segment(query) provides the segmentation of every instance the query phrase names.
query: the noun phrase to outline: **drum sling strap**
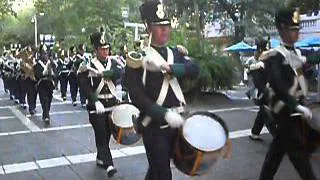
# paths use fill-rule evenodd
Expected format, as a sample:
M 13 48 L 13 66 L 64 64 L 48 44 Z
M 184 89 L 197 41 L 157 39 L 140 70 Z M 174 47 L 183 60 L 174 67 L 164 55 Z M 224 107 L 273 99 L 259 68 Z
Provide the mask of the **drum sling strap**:
M 116 92 L 116 88 L 112 80 L 106 80 L 102 77 L 100 82 L 97 88 L 96 93 L 97 95 L 100 94 L 100 93 L 104 86 L 106 84 L 112 95 L 118 100 L 120 100 Z M 112 63 L 110 59 L 109 61 L 108 59 L 106 69 L 101 63 L 101 62 L 96 59 L 93 59 L 91 62 L 96 68 L 99 72 L 108 71 L 112 70 L 111 69 Z
M 305 78 L 304 78 L 302 70 L 302 66 L 305 62 L 306 61 L 299 50 L 295 50 L 296 54 L 287 50 L 285 47 L 281 46 L 277 48 L 274 49 L 277 51 L 282 54 L 285 58 L 285 64 L 289 64 L 295 74 L 294 82 L 290 89 L 289 90 L 289 94 L 296 97 L 299 95 L 297 91 L 299 86 L 301 89 L 301 95 L 306 96 L 308 91 L 308 89 Z M 284 106 L 285 105 L 283 101 L 279 101 L 274 105 L 273 109 L 273 112 L 278 113 Z
M 44 61 L 39 60 L 38 63 L 42 66 L 44 70 L 43 71 L 47 69 L 47 65 L 47 64 L 51 62 L 48 61 L 46 65 L 42 62 Z M 36 86 L 39 86 L 42 81 L 45 80 L 50 80 L 48 79 L 48 77 L 43 77 L 45 78 L 41 78 L 37 83 Z M 50 81 L 54 84 L 53 80 L 51 80 Z M 52 69 L 48 69 L 48 70 L 52 71 Z M 54 73 L 52 72 L 51 72 L 52 74 Z
M 182 113 L 184 110 L 183 106 L 186 105 L 186 102 L 182 91 L 178 81 L 177 78 L 167 74 L 164 74 L 164 77 L 159 95 L 156 101 L 158 105 L 162 106 L 164 102 L 169 89 L 170 85 L 175 95 L 180 102 L 181 106 L 177 108 L 172 108 L 172 110 L 176 110 L 178 113 Z M 153 54 L 150 56 L 154 57 L 154 60 L 167 62 L 170 65 L 174 63 L 174 58 L 173 53 L 171 49 L 167 47 L 168 56 L 167 61 L 153 48 L 149 46 L 148 53 L 149 53 Z M 147 71 L 145 66 L 142 78 L 143 85 L 147 84 L 146 83 L 146 77 Z M 145 127 L 150 123 L 151 119 L 150 117 L 146 117 L 143 121 L 142 123 Z M 168 125 L 164 125 L 167 127 L 162 127 L 160 128 L 164 128 L 168 127 Z
M 180 86 L 178 81 L 176 77 L 171 76 L 167 74 L 164 74 L 164 78 L 160 92 L 160 93 L 157 99 L 156 103 L 161 106 L 163 104 L 165 99 L 168 92 L 169 87 L 170 85 L 175 95 L 180 102 L 180 103 L 185 104 L 186 104 L 186 102 Z M 152 53 L 152 57 L 154 57 L 154 59 L 158 61 L 162 61 L 166 62 L 171 65 L 172 64 L 174 63 L 174 58 L 173 53 L 171 49 L 167 47 L 168 57 L 167 62 L 154 48 L 150 47 L 148 53 Z M 143 84 L 145 85 L 146 81 L 146 68 L 144 68 L 142 79 Z

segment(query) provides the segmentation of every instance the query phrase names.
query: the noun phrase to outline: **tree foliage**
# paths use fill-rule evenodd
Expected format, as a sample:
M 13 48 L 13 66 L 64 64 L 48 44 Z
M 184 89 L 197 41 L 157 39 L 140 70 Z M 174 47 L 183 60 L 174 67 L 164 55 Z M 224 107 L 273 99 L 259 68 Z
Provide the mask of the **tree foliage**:
M 9 16 L 5 18 L 2 22 L 2 27 L 3 25 L 2 31 L 0 34 L 0 44 L 3 45 L 8 45 L 12 43 L 16 43 L 29 44 L 33 42 L 34 36 L 33 25 L 31 22 L 31 18 L 33 13 L 31 10 L 27 10 L 22 13 L 16 16 Z
M 241 41 L 247 35 L 266 33 L 266 28 L 273 23 L 273 17 L 275 12 L 277 8 L 283 6 L 285 1 L 277 0 L 267 0 L 269 1 L 261 0 L 197 0 L 165 0 L 167 7 L 171 14 L 177 16 L 182 23 L 189 22 L 191 23 L 193 28 L 200 28 L 200 32 L 204 33 L 203 32 L 205 24 L 215 21 L 219 22 L 223 28 L 233 28 L 234 34 L 234 41 L 237 42 Z M 230 19 L 232 22 L 232 26 L 229 25 Z M 196 12 L 198 8 L 198 13 Z
M 222 51 L 222 47 L 220 43 L 213 44 L 207 40 L 202 40 L 203 45 L 201 48 L 199 45 L 200 43 L 198 38 L 185 28 L 181 28 L 173 31 L 171 35 L 171 40 L 170 42 L 172 46 L 179 44 L 183 45 L 189 50 L 189 54 L 197 63 L 200 69 L 200 73 L 197 79 L 193 81 L 185 81 L 183 86 L 185 91 L 202 88 L 219 89 L 230 88 L 234 82 L 235 60 L 231 57 L 224 55 Z
M 318 0 L 303 1 L 293 0 L 286 1 L 278 0 L 170 0 L 163 0 L 170 16 L 176 17 L 180 25 L 177 29 L 172 32 L 171 45 L 182 44 L 187 47 L 192 57 L 196 60 L 200 67 L 201 71 L 199 78 L 193 82 L 188 82 L 190 87 L 194 86 L 196 82 L 199 87 L 209 87 L 214 89 L 230 87 L 233 82 L 233 77 L 236 61 L 233 59 L 222 54 L 222 47 L 216 41 L 214 45 L 203 37 L 204 31 L 206 23 L 217 22 L 221 24 L 222 30 L 227 29 L 231 29 L 234 33 L 233 38 L 234 42 L 242 41 L 245 36 L 252 36 L 265 35 L 267 28 L 273 24 L 274 14 L 275 10 L 288 2 L 290 6 L 300 6 L 305 13 L 308 9 L 319 9 L 319 4 Z M 15 16 L 6 16 L 14 13 L 11 8 L 10 0 L 0 0 L 0 19 L 3 19 L 2 24 L 2 32 L 0 35 L 0 44 L 5 45 L 12 43 L 20 42 L 24 44 L 34 44 L 34 24 L 31 23 L 31 19 L 36 15 L 38 24 L 38 34 L 54 34 L 58 40 L 63 40 L 65 47 L 80 43 L 86 43 L 90 46 L 89 35 L 98 30 L 101 26 L 105 28 L 108 41 L 112 43 L 113 50 L 115 51 L 125 44 L 130 48 L 133 40 L 133 29 L 125 28 L 123 22 L 127 21 L 132 22 L 140 22 L 139 6 L 144 0 L 34 0 L 34 9 L 24 11 Z M 123 7 L 129 9 L 129 18 L 123 19 L 121 12 Z M 39 15 L 44 12 L 44 16 Z
M 14 12 L 12 8 L 12 3 L 13 5 L 14 0 L 0 0 L 0 20 L 2 20 L 8 15 L 12 15 L 16 16 L 16 13 Z
M 3 32 L 0 35 L 0 44 L 8 46 L 11 43 L 34 44 L 34 22 L 30 22 L 35 16 L 37 20 L 38 40 L 39 41 L 39 34 L 51 34 L 55 36 L 57 41 L 58 40 L 64 43 L 60 44 L 66 48 L 79 43 L 87 43 L 90 47 L 89 36 L 90 34 L 97 31 L 100 27 L 104 27 L 108 39 L 116 49 L 125 44 L 130 45 L 133 41 L 133 29 L 129 28 L 124 28 L 124 21 L 136 22 L 140 19 L 138 7 L 141 3 L 140 0 L 110 0 L 106 1 L 96 0 L 35 0 L 33 9 L 25 9 L 14 16 L 6 15 L 4 19 L 0 23 Z M 129 8 L 130 11 L 128 19 L 123 19 L 121 13 L 123 7 Z M 9 2 L 9 0 L 5 1 L 1 0 L 1 3 Z M 1 4 L 0 11 L 5 7 Z M 6 7 L 10 8 L 10 3 L 8 3 Z
M 309 0 L 305 1 L 295 0 L 290 0 L 288 4 L 289 7 L 299 7 L 302 14 L 303 13 L 309 13 L 314 11 L 315 12 L 320 10 L 320 1 L 318 0 Z

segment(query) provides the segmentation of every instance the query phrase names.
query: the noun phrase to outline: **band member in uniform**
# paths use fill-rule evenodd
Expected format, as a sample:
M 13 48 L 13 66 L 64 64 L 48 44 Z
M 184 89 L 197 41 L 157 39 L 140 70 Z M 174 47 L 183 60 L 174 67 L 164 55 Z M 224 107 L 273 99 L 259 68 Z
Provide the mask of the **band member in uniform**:
M 19 61 L 17 57 L 17 56 L 19 52 L 18 45 L 16 44 L 14 44 L 13 58 L 14 60 L 14 69 L 13 73 L 12 84 L 14 98 L 15 100 L 13 101 L 17 104 L 19 104 L 20 95 L 19 80 L 20 76 L 19 69 Z
M 171 29 L 170 25 L 170 21 L 166 16 L 162 4 L 158 1 L 149 1 L 141 5 L 140 9 L 141 17 L 147 28 L 150 45 L 145 49 L 145 55 L 142 60 L 147 64 L 142 67 L 135 67 L 131 65 L 131 56 L 127 57 L 127 63 L 126 74 L 128 85 L 129 94 L 133 104 L 139 108 L 140 112 L 140 116 L 138 122 L 140 131 L 143 135 L 143 140 L 149 165 L 149 168 L 145 178 L 149 180 L 168 180 L 172 179 L 172 175 L 170 167 L 170 159 L 173 152 L 175 140 L 178 134 L 178 128 L 182 126 L 184 121 L 181 115 L 184 111 L 185 100 L 179 84 L 183 78 L 192 78 L 196 77 L 199 71 L 198 66 L 176 48 L 171 49 L 167 45 L 169 38 Z
M 255 104 L 259 106 L 259 110 L 253 126 L 251 130 L 251 135 L 248 137 L 253 140 L 260 140 L 259 136 L 261 132 L 264 125 L 267 127 L 271 134 L 274 134 L 276 126 L 274 122 L 273 124 L 272 118 L 267 114 L 266 108 L 265 110 L 265 105 L 267 105 L 266 98 L 265 90 L 267 82 L 267 78 L 264 69 L 264 64 L 263 62 L 259 60 L 259 58 L 263 53 L 269 49 L 270 49 L 270 42 L 262 37 L 260 37 L 256 39 L 257 52 L 256 50 L 255 56 L 252 59 L 252 63 L 248 65 L 249 73 L 248 75 L 252 77 L 252 80 L 254 85 L 257 92 L 254 97 L 251 98 L 254 100 Z
M 7 93 L 8 93 L 9 90 L 8 85 L 8 72 L 5 70 L 7 58 L 6 59 L 8 52 L 9 54 L 8 50 L 5 49 L 5 47 L 4 47 L 4 51 L 1 58 L 1 75 L 3 82 L 4 88 L 4 92 Z
M 6 59 L 5 69 L 8 73 L 8 86 L 10 94 L 10 99 L 15 101 L 14 102 L 17 104 L 19 103 L 18 87 L 18 83 L 16 78 L 17 76 L 18 66 L 18 62 L 16 58 L 16 51 L 17 53 L 16 47 L 17 49 L 16 45 L 12 44 L 11 45 L 11 53 L 8 54 Z
M 15 60 L 16 58 L 17 63 L 15 71 L 15 84 L 16 82 L 15 89 L 15 93 L 16 101 L 19 102 L 21 108 L 26 109 L 27 106 L 26 103 L 24 91 L 22 85 L 23 78 L 22 76 L 22 72 L 20 67 L 21 65 L 21 60 L 20 55 L 22 48 L 21 50 L 21 45 L 20 43 L 17 47 L 15 55 Z
M 110 137 L 111 134 L 109 126 L 109 119 L 111 110 L 118 102 L 116 94 L 116 83 L 120 77 L 121 73 L 121 69 L 117 62 L 112 59 L 107 58 L 109 54 L 110 43 L 109 45 L 105 39 L 105 33 L 101 27 L 100 32 L 93 33 L 90 37 L 96 57 L 87 62 L 85 61 L 81 64 L 78 71 L 80 86 L 84 91 L 88 99 L 87 108 L 89 115 L 89 120 L 93 127 L 94 131 L 97 150 L 97 157 L 96 162 L 99 167 L 105 168 L 109 177 L 113 176 L 117 171 L 114 167 L 109 145 Z
M 34 67 L 36 63 L 33 56 L 32 50 L 30 46 L 29 46 L 20 53 L 21 63 L 20 65 L 22 73 L 20 86 L 21 85 L 22 86 L 21 91 L 22 89 L 21 100 L 25 99 L 26 94 L 27 96 L 27 100 L 29 108 L 29 112 L 31 115 L 35 114 L 36 102 L 37 94 L 36 85 L 36 81 L 37 83 L 35 76 Z
M 39 48 L 39 58 L 36 65 L 35 66 L 35 74 L 37 81 L 37 87 L 39 94 L 40 101 L 43 113 L 42 114 L 42 119 L 43 119 L 45 123 L 50 123 L 50 117 L 49 112 L 50 110 L 54 87 L 53 76 L 54 67 L 54 63 L 50 60 L 49 60 L 47 55 L 46 46 L 42 44 Z
M 11 73 L 11 69 L 8 62 L 10 58 L 10 51 L 8 50 L 4 52 L 2 69 L 2 75 L 5 91 L 9 92 L 10 99 L 13 100 L 13 98 L 10 91 L 11 87 L 10 86 Z
M 270 93 L 272 94 L 270 101 L 270 108 L 276 121 L 277 121 L 278 127 L 268 151 L 260 175 L 260 180 L 272 180 L 285 154 L 287 154 L 302 179 L 307 180 L 315 180 L 309 160 L 312 150 L 304 144 L 310 139 L 304 139 L 303 134 L 304 131 L 301 123 L 311 121 L 312 115 L 310 109 L 303 105 L 307 91 L 306 83 L 302 71 L 302 66 L 305 62 L 312 63 L 318 63 L 320 59 L 310 56 L 306 59 L 299 50 L 294 47 L 294 43 L 298 40 L 300 25 L 299 19 L 300 15 L 298 10 L 289 8 L 277 11 L 275 18 L 275 23 L 282 41 L 281 46 L 271 50 L 264 54 L 264 57 L 260 56 L 260 59 L 263 60 L 268 81 L 270 85 L 271 89 Z M 297 113 L 302 114 L 302 117 L 297 115 Z
M 60 55 L 61 49 L 59 43 L 56 43 L 53 47 L 52 52 L 53 50 L 53 59 L 52 59 L 56 67 L 58 67 L 59 57 L 59 53 Z M 58 68 L 55 69 L 56 72 L 54 72 L 54 80 L 55 90 L 59 90 L 59 85 L 58 87 L 59 81 L 59 76 L 57 70 L 58 72 Z
M 86 102 L 86 98 L 84 93 L 82 89 L 79 89 L 78 81 L 77 74 L 79 67 L 82 62 L 86 61 L 84 56 L 85 48 L 84 44 L 79 44 L 77 48 L 77 53 L 73 59 L 72 62 L 73 63 L 69 77 L 71 95 L 74 107 L 76 104 L 76 99 L 78 91 L 79 90 L 80 92 L 80 102 L 83 108 L 84 107 L 85 107 Z
M 61 50 L 59 55 L 59 59 L 57 65 L 58 63 L 58 74 L 60 83 L 60 87 L 61 97 L 63 101 L 66 101 L 66 97 L 68 81 L 69 80 L 68 77 L 71 69 L 72 63 L 73 62 L 69 61 L 69 58 L 65 57 L 65 51 L 63 50 Z
M 74 65 L 76 58 L 76 52 L 77 54 L 76 48 L 75 46 L 71 46 L 69 49 L 69 55 L 68 57 L 70 65 L 70 70 L 68 75 L 68 79 L 70 87 L 70 92 L 72 101 L 72 105 L 75 106 L 77 105 L 76 100 L 78 87 L 76 79 L 76 72 L 74 70 Z
M 84 55 L 84 54 L 86 50 L 86 48 L 84 44 L 79 44 L 78 47 L 78 52 L 76 56 L 76 60 L 74 64 L 74 70 L 77 74 L 78 73 L 79 67 L 81 63 L 89 61 L 89 59 L 87 59 Z M 77 76 L 78 90 L 79 88 L 80 98 L 80 102 L 82 107 L 86 107 L 86 98 L 87 100 L 84 90 L 80 88 L 79 84 L 79 80 Z

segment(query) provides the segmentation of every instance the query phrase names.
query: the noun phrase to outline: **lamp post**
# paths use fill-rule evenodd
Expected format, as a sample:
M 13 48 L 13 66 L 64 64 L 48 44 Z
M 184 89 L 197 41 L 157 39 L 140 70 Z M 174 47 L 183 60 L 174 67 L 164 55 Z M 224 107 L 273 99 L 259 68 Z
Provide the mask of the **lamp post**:
M 140 23 L 133 23 L 129 22 L 128 17 L 129 19 L 129 7 L 123 7 L 121 8 L 122 14 L 122 16 L 124 20 L 124 26 L 125 28 L 130 27 L 135 29 L 135 34 L 134 39 L 135 41 L 139 40 L 139 28 L 144 29 L 145 29 L 145 25 Z
M 34 14 L 31 21 L 34 23 L 34 27 L 35 31 L 34 29 L 35 37 L 35 47 L 39 46 L 38 45 L 37 40 L 38 39 L 37 36 L 38 35 L 37 28 L 37 16 L 38 15 Z M 39 13 L 40 16 L 44 16 L 44 13 Z
M 135 28 L 135 34 L 134 39 L 135 41 L 139 40 L 139 33 L 138 35 L 139 31 L 139 28 L 144 29 L 145 29 L 145 25 L 140 23 L 135 23 L 125 22 L 124 25 L 125 29 L 127 27 L 131 27 Z

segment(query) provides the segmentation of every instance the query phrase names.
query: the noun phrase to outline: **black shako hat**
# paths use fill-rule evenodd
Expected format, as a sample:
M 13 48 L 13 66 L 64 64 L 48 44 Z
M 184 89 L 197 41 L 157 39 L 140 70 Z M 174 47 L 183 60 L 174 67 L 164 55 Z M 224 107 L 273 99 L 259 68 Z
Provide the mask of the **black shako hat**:
M 140 11 L 142 21 L 147 24 L 156 25 L 169 25 L 171 24 L 170 20 L 165 12 L 164 6 L 163 5 L 160 1 L 156 0 L 150 0 L 152 1 L 148 1 L 142 4 L 139 9 Z
M 91 33 L 90 39 L 91 43 L 94 47 L 95 49 L 102 48 L 110 48 L 110 44 L 106 41 L 105 37 L 105 33 L 103 28 L 101 26 L 100 31 L 101 32 L 96 32 L 92 34 Z
M 300 16 L 299 9 L 297 8 L 291 9 L 293 8 L 287 8 L 285 9 L 281 9 L 276 12 L 275 17 L 275 24 L 278 30 L 279 29 L 287 28 L 292 29 L 300 29 Z

